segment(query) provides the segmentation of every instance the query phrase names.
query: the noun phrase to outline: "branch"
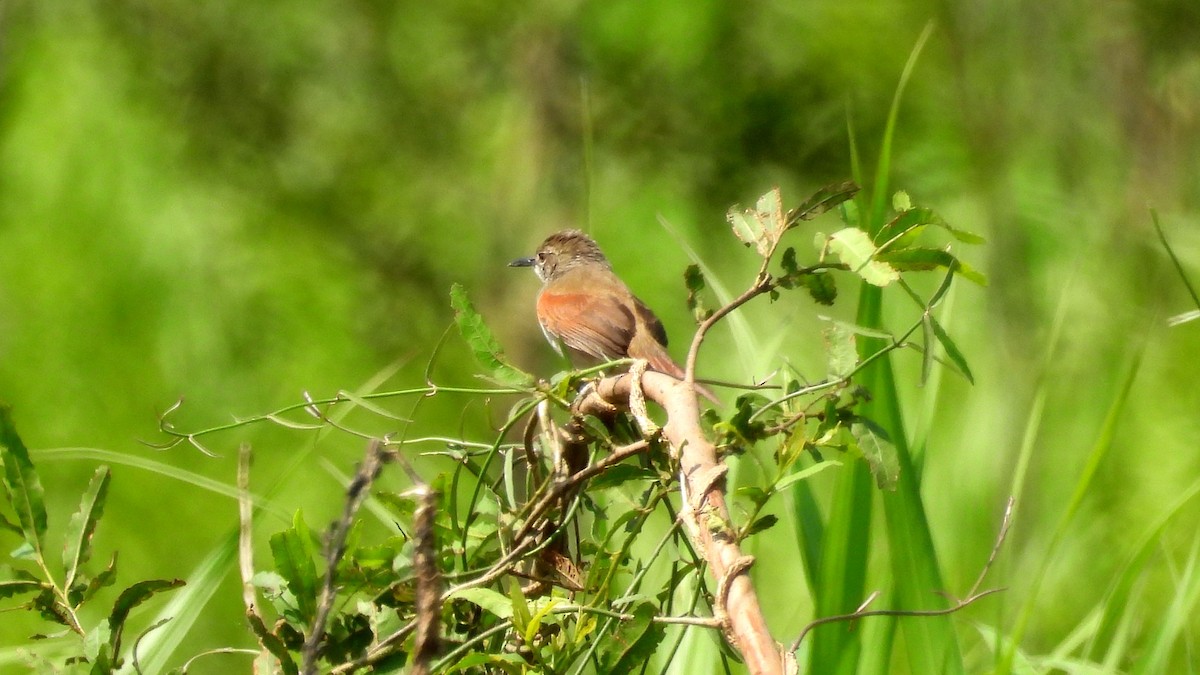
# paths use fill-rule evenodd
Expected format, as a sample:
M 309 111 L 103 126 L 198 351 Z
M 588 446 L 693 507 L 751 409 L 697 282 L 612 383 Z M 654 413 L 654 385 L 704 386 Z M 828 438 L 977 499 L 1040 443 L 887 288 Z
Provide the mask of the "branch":
M 740 551 L 725 502 L 724 478 L 727 468 L 718 458 L 715 446 L 701 431 L 697 401 L 692 385 L 661 373 L 651 371 L 641 374 L 640 384 L 646 398 L 654 401 L 666 410 L 668 421 L 661 431 L 671 447 L 672 455 L 678 458 L 683 499 L 681 516 L 687 531 L 706 560 L 718 587 L 713 609 L 728 639 L 741 654 L 750 672 L 775 675 L 794 671 L 794 659 L 784 654 L 770 634 L 747 571 L 754 560 Z M 612 405 L 628 405 L 637 378 L 627 373 L 606 378 L 584 393 L 574 408 L 586 414 L 612 409 Z M 693 366 L 696 340 L 688 364 Z

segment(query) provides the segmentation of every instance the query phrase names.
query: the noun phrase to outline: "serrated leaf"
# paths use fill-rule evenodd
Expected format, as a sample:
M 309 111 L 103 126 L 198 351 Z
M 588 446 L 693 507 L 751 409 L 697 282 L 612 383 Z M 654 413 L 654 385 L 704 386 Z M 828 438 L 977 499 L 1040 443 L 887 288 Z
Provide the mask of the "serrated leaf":
M 111 474 L 108 466 L 102 465 L 97 469 L 82 497 L 79 508 L 69 520 L 63 554 L 63 561 L 65 573 L 65 587 L 69 589 L 73 586 L 81 565 L 87 562 L 91 553 L 91 542 L 97 524 L 103 513 Z
M 730 209 L 727 214 L 727 220 L 730 224 L 736 237 L 747 245 L 754 245 L 760 256 L 767 256 L 773 251 L 786 226 L 782 209 L 782 199 L 780 189 L 776 187 L 758 199 L 753 209 L 742 209 L 736 206 Z
M 0 457 L 3 461 L 6 494 L 20 525 L 23 534 L 35 557 L 40 557 L 43 549 L 43 540 L 47 527 L 47 514 L 44 502 L 44 491 L 27 449 L 18 434 L 11 417 L 11 407 L 0 404 Z
M 509 597 L 488 588 L 477 587 L 460 590 L 450 595 L 448 599 L 461 599 L 472 603 L 501 619 L 510 619 L 513 615 L 513 602 Z
M 119 654 L 122 633 L 127 619 L 132 610 L 158 593 L 174 589 L 185 585 L 184 581 L 179 579 L 167 580 L 157 579 L 140 581 L 127 588 L 119 595 L 109 616 L 108 623 L 111 633 L 110 643 L 114 654 Z
M 828 236 L 828 248 L 841 259 L 851 271 L 857 274 L 870 284 L 882 287 L 894 282 L 899 278 L 898 272 L 885 262 L 874 259 L 877 249 L 867 233 L 857 228 L 845 228 Z
M 789 212 L 787 220 L 790 226 L 801 220 L 810 220 L 823 213 L 844 203 L 848 204 L 850 199 L 858 192 L 859 186 L 852 181 L 845 182 L 829 185 L 820 189 L 799 206 Z
M 301 620 L 307 623 L 315 614 L 318 584 L 316 564 L 314 559 L 316 551 L 312 541 L 311 532 L 303 518 L 302 512 L 298 510 L 293 518 L 293 527 L 271 536 L 269 542 L 277 572 L 283 577 L 296 601 Z
M 876 255 L 876 259 L 888 263 L 900 270 L 930 270 L 940 268 L 945 268 L 964 278 L 981 286 L 987 286 L 986 276 L 964 263 L 948 251 L 943 249 L 921 248 L 906 248 L 881 252 Z
M 451 287 L 451 304 L 455 314 L 455 321 L 460 333 L 471 349 L 477 361 L 496 379 L 504 384 L 517 388 L 532 386 L 533 377 L 511 365 L 505 360 L 503 351 L 491 331 L 470 302 L 463 287 L 456 283 Z
M 850 432 L 867 462 L 879 488 L 883 490 L 894 490 L 899 476 L 899 458 L 895 447 L 881 429 L 861 418 L 850 425 Z
M 0 581 L 0 599 L 11 597 L 18 594 L 32 592 L 36 592 L 42 589 L 42 584 L 38 581 L 26 579 L 15 579 L 13 580 Z

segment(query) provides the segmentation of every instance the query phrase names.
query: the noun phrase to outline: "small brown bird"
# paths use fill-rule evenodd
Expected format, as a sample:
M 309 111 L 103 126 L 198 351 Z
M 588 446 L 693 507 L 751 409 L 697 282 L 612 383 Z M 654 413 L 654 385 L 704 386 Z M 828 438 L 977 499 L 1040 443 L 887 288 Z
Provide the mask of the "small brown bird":
M 682 380 L 685 372 L 666 352 L 667 336 L 661 321 L 618 277 L 594 240 L 579 230 L 566 230 L 551 235 L 541 244 L 534 256 L 513 261 L 510 267 L 531 267 L 544 284 L 537 298 L 536 314 L 544 334 L 557 351 L 563 354 L 563 344 L 572 353 L 603 361 L 628 357 L 646 360 L 651 369 Z M 697 392 L 716 403 L 717 399 L 703 387 L 697 385 Z

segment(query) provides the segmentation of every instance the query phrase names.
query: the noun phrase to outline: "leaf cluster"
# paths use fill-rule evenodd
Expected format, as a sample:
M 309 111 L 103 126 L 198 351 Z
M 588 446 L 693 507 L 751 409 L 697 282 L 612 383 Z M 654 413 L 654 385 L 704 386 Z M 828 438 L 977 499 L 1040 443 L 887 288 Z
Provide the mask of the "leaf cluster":
M 93 549 L 92 540 L 104 510 L 112 474 L 107 466 L 98 467 L 81 497 L 78 509 L 70 517 L 61 547 L 61 560 L 50 559 L 51 544 L 47 536 L 49 521 L 42 484 L 28 451 L 17 432 L 9 407 L 0 405 L 0 458 L 3 462 L 3 484 L 6 501 L 15 517 L 12 521 L 0 511 L 0 528 L 15 536 L 19 542 L 0 566 L 0 601 L 26 598 L 8 609 L 36 613 L 63 634 L 75 636 L 76 648 L 63 666 L 95 673 L 109 673 L 122 666 L 127 656 L 123 637 L 132 611 L 156 594 L 182 586 L 183 581 L 157 579 L 138 581 L 121 591 L 110 609 L 97 621 L 88 621 L 83 610 L 95 602 L 99 591 L 116 583 L 117 555 L 98 571 L 88 565 Z

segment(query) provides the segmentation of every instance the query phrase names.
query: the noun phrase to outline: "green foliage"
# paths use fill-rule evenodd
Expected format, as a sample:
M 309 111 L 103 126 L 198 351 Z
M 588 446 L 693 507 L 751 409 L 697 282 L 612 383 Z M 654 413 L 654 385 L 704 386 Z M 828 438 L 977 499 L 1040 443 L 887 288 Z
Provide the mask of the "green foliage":
M 107 466 L 99 466 L 82 496 L 79 508 L 69 519 L 63 545 L 61 580 L 50 568 L 44 547 L 49 518 L 44 505 L 44 492 L 35 467 L 12 419 L 10 407 L 0 405 L 0 455 L 5 467 L 5 497 L 19 517 L 20 528 L 9 527 L 24 536 L 25 544 L 10 553 L 11 562 L 0 568 L 15 578 L 0 581 L 0 600 L 35 592 L 34 597 L 22 604 L 8 609 L 25 609 L 72 632 L 79 641 L 79 655 L 70 658 L 65 662 L 89 664 L 91 673 L 113 673 L 124 661 L 123 638 L 131 612 L 156 594 L 182 586 L 181 580 L 146 580 L 136 582 L 121 591 L 106 618 L 96 626 L 85 625 L 82 620 L 85 605 L 94 604 L 98 591 L 116 582 L 116 557 L 101 571 L 92 575 L 85 565 L 91 557 L 93 536 L 104 511 L 111 475 Z

